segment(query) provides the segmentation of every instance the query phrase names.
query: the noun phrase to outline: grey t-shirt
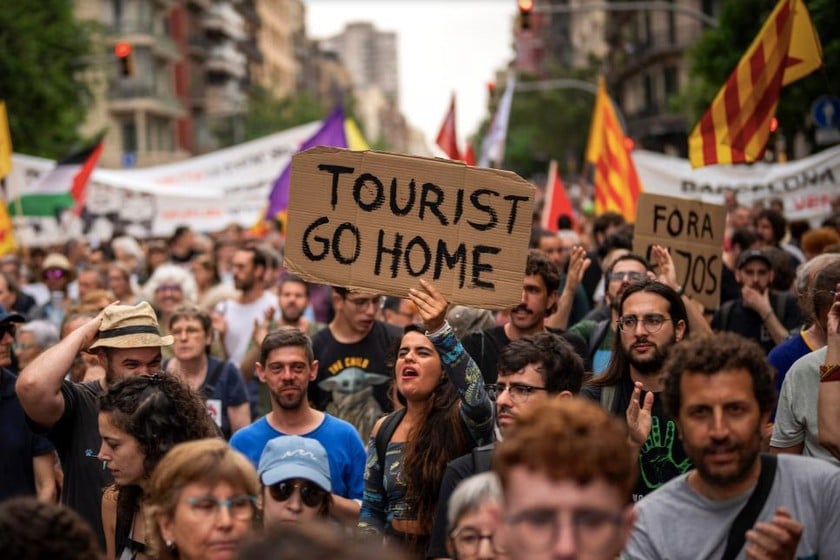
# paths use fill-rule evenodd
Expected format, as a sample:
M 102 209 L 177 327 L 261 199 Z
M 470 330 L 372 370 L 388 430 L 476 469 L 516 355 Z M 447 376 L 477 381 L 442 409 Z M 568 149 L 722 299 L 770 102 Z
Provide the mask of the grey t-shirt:
M 783 448 L 803 444 L 803 455 L 819 458 L 840 466 L 840 461 L 819 444 L 818 431 L 818 414 L 817 410 L 819 389 L 819 366 L 825 362 L 827 349 L 823 347 L 800 358 L 791 366 L 785 378 L 780 392 L 773 434 L 770 442 L 771 446 Z
M 622 560 L 688 560 L 721 558 L 731 524 L 752 493 L 753 488 L 739 496 L 724 501 L 713 501 L 695 492 L 687 482 L 688 473 L 671 481 L 636 504 L 637 519 L 630 541 L 621 556 Z M 840 489 L 840 470 L 824 461 L 792 455 L 780 455 L 772 489 L 757 520 L 769 523 L 778 507 L 786 507 L 793 517 L 804 525 L 804 530 L 795 555 L 798 560 L 840 558 Z M 743 549 L 737 558 L 742 559 L 746 557 Z

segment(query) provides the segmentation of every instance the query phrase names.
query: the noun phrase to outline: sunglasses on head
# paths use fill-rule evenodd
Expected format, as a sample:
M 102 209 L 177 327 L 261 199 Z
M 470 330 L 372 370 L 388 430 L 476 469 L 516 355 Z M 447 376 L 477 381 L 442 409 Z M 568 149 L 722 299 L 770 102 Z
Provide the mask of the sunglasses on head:
M 294 492 L 295 488 L 299 489 L 302 503 L 308 507 L 312 508 L 320 506 L 327 492 L 315 484 L 310 482 L 300 481 L 302 482 L 283 481 L 269 486 L 269 492 L 273 500 L 280 502 L 286 501 L 291 497 Z
M 43 272 L 44 279 L 59 279 L 63 277 L 67 274 L 65 270 L 61 269 L 48 269 Z

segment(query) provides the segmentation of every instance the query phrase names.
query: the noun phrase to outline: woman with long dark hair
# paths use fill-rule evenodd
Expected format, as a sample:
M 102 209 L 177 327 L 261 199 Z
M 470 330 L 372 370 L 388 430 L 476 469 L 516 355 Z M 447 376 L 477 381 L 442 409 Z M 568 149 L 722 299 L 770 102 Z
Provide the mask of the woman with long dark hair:
M 114 478 L 114 486 L 106 490 L 102 499 L 102 514 L 108 559 L 141 559 L 149 557 L 145 549 L 144 498 L 149 477 L 157 464 L 170 449 L 181 442 L 217 436 L 218 432 L 207 414 L 204 404 L 198 396 L 173 375 L 159 374 L 127 378 L 112 385 L 100 399 L 99 428 L 102 442 L 98 457 L 106 463 Z
M 422 280 L 419 288 L 410 290 L 409 296 L 424 322 L 425 330 L 414 326 L 407 327 L 398 348 L 394 365 L 394 381 L 398 399 L 405 407 L 381 419 L 374 427 L 368 449 L 364 496 L 358 526 L 364 532 L 386 535 L 386 540 L 400 542 L 417 557 L 423 557 L 433 520 L 442 474 L 448 462 L 470 451 L 473 447 L 491 441 L 493 428 L 493 408 L 485 390 L 483 378 L 476 364 L 463 348 L 445 319 L 447 303 L 434 286 Z

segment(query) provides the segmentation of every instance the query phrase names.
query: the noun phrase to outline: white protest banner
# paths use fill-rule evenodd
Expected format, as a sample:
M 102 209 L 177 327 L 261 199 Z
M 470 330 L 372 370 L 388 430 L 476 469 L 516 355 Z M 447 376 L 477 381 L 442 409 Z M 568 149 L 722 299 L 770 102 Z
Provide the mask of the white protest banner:
M 292 160 L 285 268 L 313 281 L 402 297 L 423 278 L 434 283 L 450 303 L 497 309 L 512 307 L 521 301 L 522 280 L 525 269 L 535 191 L 534 187 L 512 172 L 471 167 L 459 162 L 369 151 L 357 152 L 333 148 L 315 148 L 295 155 Z
M 645 256 L 646 260 L 651 261 L 651 247 L 655 244 L 668 248 L 673 259 L 678 281 L 689 295 L 701 302 L 709 311 L 719 308 L 723 241 L 725 225 L 725 213 L 724 206 L 643 192 L 637 201 L 637 218 L 634 228 L 633 250 L 636 254 Z
M 95 169 L 88 185 L 86 204 L 79 218 L 67 211 L 56 217 L 14 217 L 17 240 L 21 243 L 34 246 L 61 243 L 72 237 L 85 237 L 91 241 L 107 241 L 116 232 L 126 232 L 140 238 L 169 236 L 178 225 L 188 225 L 198 231 L 215 231 L 233 223 L 248 227 L 254 224 L 264 206 L 273 184 L 303 140 L 309 137 L 321 123 L 308 124 L 239 145 L 179 162 L 141 169 L 123 170 Z M 14 154 L 12 171 L 7 178 L 7 196 L 12 197 L 25 191 L 43 173 L 54 167 L 55 161 L 18 154 Z
M 726 190 L 736 190 L 739 203 L 750 206 L 755 202 L 763 202 L 766 206 L 770 199 L 779 198 L 784 202 L 785 215 L 788 220 L 806 220 L 815 225 L 831 214 L 830 201 L 840 193 L 840 145 L 806 158 L 785 163 L 758 163 L 750 165 L 718 165 L 692 169 L 688 160 L 642 150 L 633 150 L 632 155 L 640 179 L 646 192 L 721 204 Z

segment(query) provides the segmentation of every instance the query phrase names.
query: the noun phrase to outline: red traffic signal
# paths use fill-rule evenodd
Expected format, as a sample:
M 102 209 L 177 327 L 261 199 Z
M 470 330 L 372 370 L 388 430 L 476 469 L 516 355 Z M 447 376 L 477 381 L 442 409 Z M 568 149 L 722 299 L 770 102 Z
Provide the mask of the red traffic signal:
M 114 48 L 114 52 L 117 57 L 122 58 L 126 58 L 131 54 L 132 50 L 131 44 L 124 41 L 120 41 L 115 44 Z
M 521 30 L 527 30 L 531 28 L 531 14 L 534 8 L 534 0 L 517 0 L 517 3 L 519 11 L 519 22 Z
M 123 41 L 119 41 L 114 46 L 114 54 L 118 57 L 120 75 L 124 77 L 133 76 L 135 72 L 134 58 L 132 52 L 132 47 L 130 43 Z

